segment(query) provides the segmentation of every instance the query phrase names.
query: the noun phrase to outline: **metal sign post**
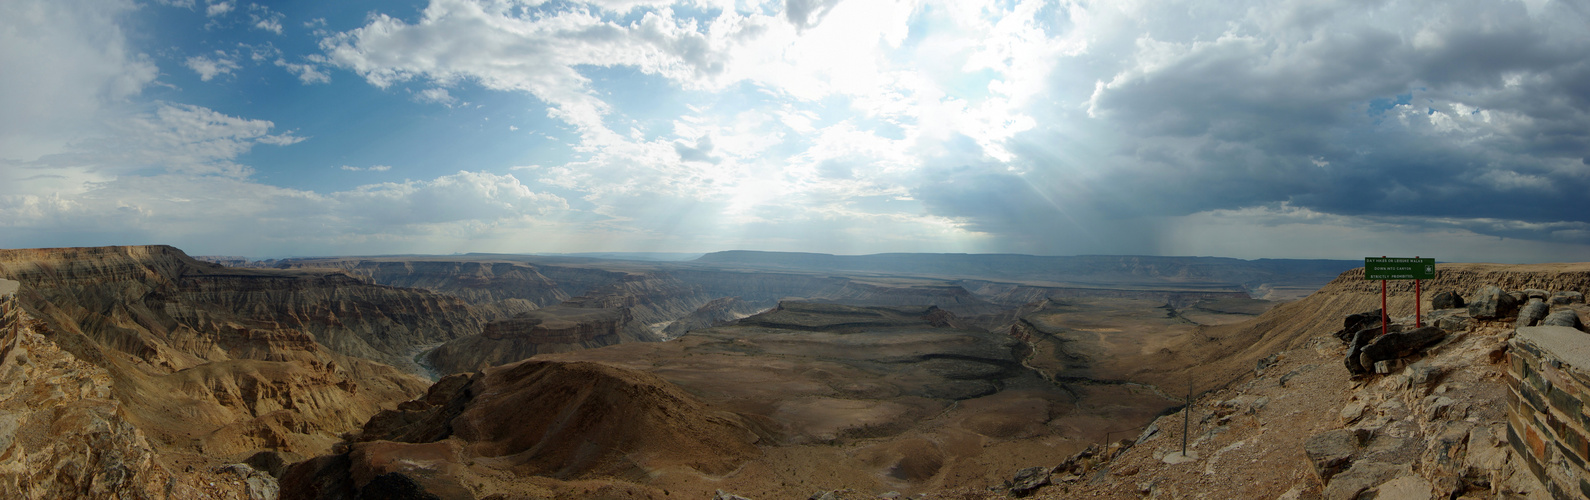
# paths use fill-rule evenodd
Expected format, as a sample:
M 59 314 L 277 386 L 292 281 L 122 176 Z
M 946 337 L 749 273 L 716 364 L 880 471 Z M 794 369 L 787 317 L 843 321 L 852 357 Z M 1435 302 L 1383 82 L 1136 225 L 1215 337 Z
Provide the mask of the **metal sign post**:
M 1433 258 L 1391 258 L 1383 256 L 1378 258 L 1365 257 L 1365 280 L 1382 280 L 1382 335 L 1386 333 L 1388 315 L 1386 297 L 1386 281 L 1396 279 L 1411 279 L 1415 281 L 1416 301 L 1415 305 L 1416 319 L 1416 327 L 1422 326 L 1422 315 L 1420 286 L 1423 279 L 1433 279 L 1435 275 L 1435 263 Z

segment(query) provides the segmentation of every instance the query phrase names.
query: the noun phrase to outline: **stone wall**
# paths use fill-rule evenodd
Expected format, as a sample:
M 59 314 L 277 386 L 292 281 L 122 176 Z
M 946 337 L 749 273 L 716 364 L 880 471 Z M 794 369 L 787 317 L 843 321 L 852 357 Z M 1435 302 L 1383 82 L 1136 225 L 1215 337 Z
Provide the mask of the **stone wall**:
M 1590 498 L 1590 427 L 1590 335 L 1572 328 L 1556 326 L 1520 327 L 1510 342 L 1511 365 L 1508 380 L 1512 390 L 1508 415 L 1508 440 L 1536 477 L 1559 499 Z

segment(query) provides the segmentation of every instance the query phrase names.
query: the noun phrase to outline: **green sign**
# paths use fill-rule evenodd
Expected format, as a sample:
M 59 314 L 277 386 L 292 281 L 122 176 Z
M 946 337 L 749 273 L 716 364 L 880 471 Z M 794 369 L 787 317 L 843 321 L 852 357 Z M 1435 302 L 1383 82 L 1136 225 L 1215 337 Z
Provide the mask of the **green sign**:
M 1364 259 L 1365 277 L 1368 280 L 1429 279 L 1435 279 L 1435 258 L 1409 258 L 1367 257 Z

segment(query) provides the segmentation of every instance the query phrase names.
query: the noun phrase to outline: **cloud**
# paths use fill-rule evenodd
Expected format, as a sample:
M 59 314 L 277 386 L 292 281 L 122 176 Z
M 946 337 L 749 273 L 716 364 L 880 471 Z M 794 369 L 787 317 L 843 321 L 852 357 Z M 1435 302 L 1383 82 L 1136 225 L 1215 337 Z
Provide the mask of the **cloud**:
M 824 17 L 840 0 L 785 0 L 785 14 L 789 22 L 802 29 L 813 27 L 819 24 Z
M 271 134 L 273 122 L 229 116 L 204 107 L 158 101 L 153 112 L 134 115 L 110 125 L 108 135 L 78 144 L 70 151 L 51 155 L 17 165 L 18 171 L 81 172 L 106 178 L 149 170 L 183 174 L 246 177 L 252 173 L 252 168 L 235 162 L 236 158 L 260 144 L 285 146 L 306 140 L 290 132 Z M 28 183 L 18 185 L 18 192 L 30 192 Z M 69 187 L 67 191 L 81 191 L 83 186 Z
M 443 88 L 431 88 L 415 93 L 414 100 L 418 102 L 441 104 L 451 107 L 459 101 Z
M 1590 86 L 1590 12 L 1571 2 L 1302 1 L 1006 2 L 789 0 L 751 5 L 742 2 L 429 0 L 420 12 L 373 12 L 355 29 L 329 34 L 325 21 L 302 23 L 319 41 L 320 54 L 285 54 L 268 44 L 199 55 L 187 65 L 204 80 L 235 73 L 243 52 L 258 64 L 270 59 L 306 84 L 329 82 L 329 67 L 348 69 L 369 84 L 367 91 L 401 94 L 419 102 L 461 106 L 455 89 L 467 88 L 488 108 L 502 94 L 519 94 L 559 124 L 530 126 L 568 140 L 568 155 L 530 156 L 531 167 L 472 165 L 469 171 L 333 191 L 276 191 L 257 205 L 312 222 L 307 242 L 376 245 L 444 235 L 523 246 L 508 230 L 534 227 L 547 245 L 622 244 L 689 251 L 723 248 L 986 251 L 1331 256 L 1441 250 L 1413 243 L 1374 251 L 1404 233 L 1444 245 L 1496 252 L 1516 244 L 1522 259 L 1552 258 L 1590 247 Z M 87 214 L 89 209 L 153 221 L 177 206 L 131 196 L 151 180 L 210 179 L 218 193 L 256 184 L 241 151 L 305 140 L 270 123 L 174 103 L 129 103 L 158 72 L 115 31 L 130 3 L 74 1 L 73 8 L 0 6 L 0 18 L 27 17 L 50 40 L 92 57 L 33 58 L 30 37 L 0 40 L 0 63 L 44 65 L 44 76 L 0 74 L 0 110 L 30 126 L 0 124 L 1 154 L 15 157 L 0 170 L 0 196 L 34 196 L 7 206 L 32 214 Z M 280 34 L 287 16 L 250 4 L 250 27 Z M 466 200 L 454 211 L 434 209 L 446 199 Z
M 506 238 L 523 245 L 526 232 L 557 224 L 557 217 L 567 204 L 557 196 L 531 191 L 512 177 L 475 172 L 460 172 L 430 180 L 368 185 L 345 191 L 321 192 L 281 188 L 241 178 L 172 174 L 120 176 L 77 195 L 40 195 L 0 196 L 0 227 L 6 228 L 6 246 L 39 246 L 71 234 L 113 235 L 123 241 L 169 243 L 196 249 L 224 249 L 250 255 L 298 255 L 354 249 L 369 253 L 391 253 L 400 249 L 448 253 L 469 247 L 453 246 L 460 241 Z
M 680 159 L 687 162 L 694 161 L 698 162 L 717 163 L 722 159 L 711 155 L 713 149 L 713 145 L 710 136 L 704 136 L 697 140 L 694 147 L 688 146 L 681 142 L 675 142 L 674 148 Z
M 7 118 L 0 121 L 0 160 L 28 160 L 65 150 L 70 142 L 102 127 L 107 108 L 121 106 L 156 79 L 159 70 L 150 58 L 131 47 L 120 25 L 121 18 L 136 9 L 132 2 L 83 0 L 47 1 L 20 0 L 0 2 L 0 67 L 10 68 L 0 72 L 0 115 Z
M 209 4 L 206 8 L 206 17 L 214 17 L 223 15 L 234 10 L 235 6 L 234 2 L 224 1 Z
M 249 4 L 250 23 L 252 28 L 272 32 L 278 35 L 283 34 L 283 27 L 282 22 L 286 15 L 274 11 L 267 7 L 257 4 Z
M 274 64 L 285 69 L 289 72 L 297 75 L 302 84 L 306 85 L 318 83 L 330 83 L 330 74 L 322 70 L 314 63 L 321 63 L 325 62 L 319 55 L 312 55 L 307 58 L 311 61 L 307 63 L 290 63 L 283 59 L 279 58 L 275 60 Z
M 216 51 L 217 58 L 212 59 L 205 56 L 195 56 L 186 58 L 185 65 L 200 75 L 201 81 L 208 81 L 218 75 L 229 74 L 240 68 L 235 59 L 223 51 Z
M 362 171 L 383 172 L 391 170 L 391 166 L 385 165 L 375 165 L 367 167 L 361 167 L 342 165 L 339 169 L 346 171 Z

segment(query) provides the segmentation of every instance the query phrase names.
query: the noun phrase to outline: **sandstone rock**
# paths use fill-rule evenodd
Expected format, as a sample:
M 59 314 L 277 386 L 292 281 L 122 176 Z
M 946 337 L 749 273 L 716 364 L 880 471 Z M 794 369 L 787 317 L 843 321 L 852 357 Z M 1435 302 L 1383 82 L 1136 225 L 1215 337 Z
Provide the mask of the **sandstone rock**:
M 1364 432 L 1345 429 L 1337 429 L 1313 435 L 1304 442 L 1305 454 L 1313 464 L 1317 477 L 1323 482 L 1329 482 L 1331 478 L 1349 467 L 1364 441 L 1365 436 Z
M 276 478 L 263 471 L 257 470 L 245 463 L 237 463 L 228 465 L 222 467 L 219 472 L 232 475 L 243 481 L 245 485 L 245 491 L 250 500 L 275 500 L 279 497 L 280 489 Z
M 1442 380 L 1447 372 L 1441 367 L 1435 366 L 1423 361 L 1409 365 L 1407 374 L 1410 387 L 1427 390 Z
M 1560 291 L 1553 294 L 1549 299 L 1549 303 L 1553 305 L 1567 305 L 1575 303 L 1584 303 L 1583 293 L 1576 291 Z
M 1010 491 L 1012 495 L 1019 497 L 1024 497 L 1034 492 L 1038 489 L 1050 483 L 1050 473 L 1048 468 L 1044 467 L 1030 467 L 1021 470 L 1016 473 L 1011 482 Z
M 1412 474 L 1408 465 L 1399 465 L 1381 462 L 1364 461 L 1354 463 L 1345 471 L 1331 478 L 1327 484 L 1322 496 L 1323 500 L 1354 500 L 1376 487 L 1386 483 L 1395 477 Z
M 1514 302 L 1518 304 L 1522 304 L 1526 302 L 1529 297 L 1521 291 L 1507 291 L 1506 294 L 1513 298 Z
M 1153 438 L 1158 436 L 1159 432 L 1159 429 L 1156 422 L 1151 424 L 1143 430 L 1133 444 L 1140 444 Z
M 1418 475 L 1401 475 L 1374 488 L 1376 494 L 1374 498 L 1379 498 L 1405 500 L 1431 500 L 1435 498 L 1432 486 L 1428 481 Z
M 1518 308 L 1519 300 L 1495 285 L 1486 285 L 1477 290 L 1471 297 L 1468 304 L 1468 311 L 1471 317 L 1478 319 L 1492 320 L 1507 317 Z
M 1359 420 L 1369 408 L 1362 402 L 1355 401 L 1347 404 L 1339 413 L 1342 425 L 1348 425 Z
M 1431 299 L 1431 308 L 1437 310 L 1458 308 L 1465 307 L 1465 303 L 1461 295 L 1453 291 L 1442 291 L 1433 295 Z
M 172 476 L 162 465 L 146 435 L 124 417 L 122 404 L 110 397 L 113 379 L 107 371 L 78 359 L 35 329 L 43 326 L 7 299 L 0 299 L 0 402 L 0 498 L 32 499 L 53 498 L 168 498 Z
M 1584 330 L 1584 326 L 1575 311 L 1571 309 L 1562 309 L 1548 315 L 1537 324 L 1541 326 L 1561 326 Z
M 1434 421 L 1448 417 L 1454 406 L 1457 402 L 1449 397 L 1443 396 L 1430 396 L 1434 399 L 1427 402 L 1426 412 L 1428 420 Z
M 1373 372 L 1379 374 L 1390 374 L 1399 371 L 1407 365 L 1407 360 L 1399 358 L 1398 359 L 1382 360 L 1373 362 Z
M 1541 298 L 1530 298 L 1526 304 L 1520 309 L 1517 317 L 1514 322 L 1515 327 L 1534 326 L 1543 318 L 1547 315 L 1549 309 L 1546 303 Z
M 1527 299 L 1539 299 L 1544 300 L 1550 297 L 1551 293 L 1545 290 L 1534 288 L 1521 290 Z
M 729 493 L 720 489 L 715 492 L 712 500 L 752 500 L 746 497 L 735 494 Z

